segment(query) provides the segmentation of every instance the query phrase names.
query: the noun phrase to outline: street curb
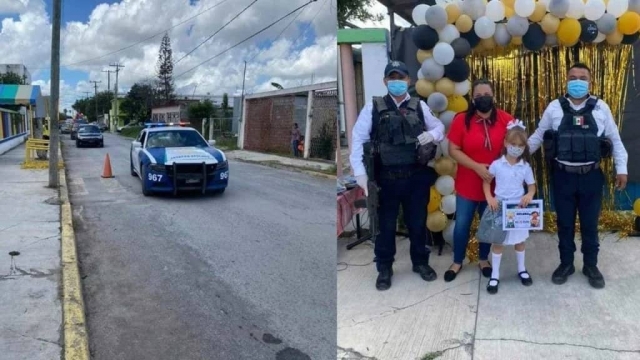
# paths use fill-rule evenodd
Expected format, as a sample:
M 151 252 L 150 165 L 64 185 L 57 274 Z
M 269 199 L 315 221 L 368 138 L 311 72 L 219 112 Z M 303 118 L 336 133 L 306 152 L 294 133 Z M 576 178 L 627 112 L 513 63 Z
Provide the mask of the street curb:
M 69 199 L 65 169 L 60 169 L 59 174 L 60 185 L 59 192 L 61 203 L 61 254 L 62 276 L 62 290 L 64 341 L 64 360 L 90 360 L 88 335 L 86 324 L 84 304 L 77 255 L 75 234 L 73 226 L 72 208 Z
M 244 159 L 236 158 L 230 158 L 229 160 L 239 161 L 244 163 L 255 164 L 270 167 L 278 169 L 293 171 L 307 174 L 313 176 L 334 180 L 338 177 L 335 175 L 331 175 L 319 172 L 308 170 L 293 166 L 289 166 L 280 164 L 276 164 L 272 162 L 267 162 L 253 161 Z

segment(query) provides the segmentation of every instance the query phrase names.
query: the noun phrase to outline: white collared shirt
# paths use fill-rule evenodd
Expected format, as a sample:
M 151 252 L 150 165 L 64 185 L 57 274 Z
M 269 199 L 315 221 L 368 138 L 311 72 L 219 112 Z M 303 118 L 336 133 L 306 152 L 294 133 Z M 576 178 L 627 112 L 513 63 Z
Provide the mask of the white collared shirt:
M 512 165 L 508 161 L 504 155 L 498 159 L 492 162 L 488 170 L 494 177 L 496 185 L 494 191 L 496 198 L 503 200 L 513 200 L 521 198 L 525 193 L 523 184 L 531 185 L 535 184 L 535 180 L 531 166 L 526 162 L 521 160 Z
M 364 107 L 360 113 L 352 131 L 350 162 L 354 176 L 366 175 L 366 171 L 363 161 L 363 144 L 371 139 L 372 123 L 373 102 L 369 101 Z M 445 129 L 444 125 L 438 118 L 434 116 L 429 107 L 423 101 L 419 101 L 421 108 L 424 115 L 424 119 L 427 130 L 433 137 L 436 144 L 444 140 L 444 135 Z M 407 93 L 403 101 L 398 102 L 392 97 L 391 97 L 398 108 L 405 102 L 410 100 L 411 96 Z
M 607 104 L 603 100 L 599 99 L 592 113 L 597 125 L 598 131 L 597 135 L 601 137 L 603 133 L 612 143 L 613 148 L 612 152 L 617 174 L 628 174 L 627 170 L 628 154 L 620 137 L 620 133 L 611 111 Z M 551 102 L 544 112 L 536 130 L 528 140 L 529 147 L 532 154 L 540 148 L 543 142 L 544 133 L 548 130 L 557 130 L 561 123 L 564 115 L 560 102 L 557 98 Z M 578 105 L 569 102 L 571 107 L 576 110 L 580 110 L 586 106 L 586 100 Z M 587 165 L 593 163 L 580 163 L 560 162 L 570 166 Z

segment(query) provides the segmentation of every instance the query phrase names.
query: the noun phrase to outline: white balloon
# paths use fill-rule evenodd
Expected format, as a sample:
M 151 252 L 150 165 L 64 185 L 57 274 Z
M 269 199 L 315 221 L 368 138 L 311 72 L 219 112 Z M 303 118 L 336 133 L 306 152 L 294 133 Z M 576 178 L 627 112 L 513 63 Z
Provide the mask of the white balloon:
M 598 32 L 597 38 L 593 40 L 593 43 L 600 43 L 606 39 L 606 35 L 600 32 Z
M 606 6 L 603 0 L 588 0 L 585 5 L 584 12 L 584 17 L 589 20 L 594 21 L 598 20 L 604 14 L 606 10 Z
M 441 176 L 436 180 L 435 185 L 436 190 L 443 196 L 451 195 L 453 193 L 454 189 L 454 179 L 449 175 L 443 175 L 445 176 Z
M 621 16 L 623 13 L 627 11 L 629 5 L 628 0 L 609 0 L 608 4 L 607 5 L 607 13 L 609 13 L 613 15 L 617 18 Z
M 474 30 L 478 37 L 482 39 L 487 39 L 493 36 L 496 28 L 496 24 L 490 19 L 486 16 L 482 16 L 475 22 L 474 26 Z
M 552 47 L 558 45 L 557 36 L 556 34 L 548 34 L 547 36 L 546 34 L 545 44 L 548 46 Z
M 481 17 L 485 14 L 485 5 L 484 0 L 463 0 L 460 8 L 462 13 L 468 15 L 472 20 L 476 20 Z
M 430 109 L 435 112 L 438 112 L 445 111 L 448 105 L 448 101 L 447 97 L 443 94 L 438 92 L 433 92 L 427 99 L 427 104 Z
M 417 78 L 419 79 L 423 79 L 425 78 L 422 72 L 422 69 L 419 69 L 417 73 Z
M 441 149 L 443 156 L 449 156 L 449 142 L 448 138 L 445 138 L 441 143 L 440 141 L 439 148 Z
M 460 37 L 460 33 L 459 31 L 454 24 L 447 24 L 442 30 L 438 31 L 439 39 L 439 41 L 447 43 L 451 44 L 450 43 L 452 42 L 456 39 Z
M 533 0 L 516 0 L 514 4 L 514 10 L 517 15 L 524 18 L 528 17 L 534 13 L 535 9 L 535 1 Z
M 412 18 L 414 22 L 418 25 L 426 25 L 427 23 L 425 19 L 425 17 L 426 13 L 430 6 L 425 4 L 420 4 L 415 7 L 414 8 L 412 12 Z
M 456 209 L 456 196 L 452 194 L 450 195 L 444 196 L 441 201 L 441 205 L 440 207 L 443 212 L 447 215 L 450 215 L 455 213 Z
M 569 18 L 575 19 L 579 19 L 584 15 L 585 9 L 585 5 L 582 0 L 569 0 L 569 8 L 566 14 L 566 17 Z
M 503 3 L 499 0 L 492 0 L 487 4 L 486 9 L 485 16 L 489 18 L 492 22 L 499 22 L 505 18 L 505 7 Z
M 455 226 L 455 220 L 449 220 L 445 229 L 442 234 L 444 241 L 450 245 L 453 245 L 453 237 Z
M 433 50 L 433 60 L 440 65 L 444 66 L 449 64 L 454 59 L 455 53 L 453 49 L 450 44 L 444 42 L 440 42 L 436 44 Z
M 471 82 L 468 80 L 464 80 L 466 81 L 459 82 L 454 84 L 455 88 L 454 93 L 457 95 L 464 96 L 468 94 L 470 90 L 471 86 Z
M 421 69 L 422 73 L 427 80 L 434 82 L 440 79 L 444 76 L 444 66 L 437 63 L 433 56 L 424 60 L 422 64 Z
M 445 131 L 446 133 L 449 129 L 453 119 L 456 114 L 455 112 L 451 111 L 443 111 L 438 117 L 445 127 Z

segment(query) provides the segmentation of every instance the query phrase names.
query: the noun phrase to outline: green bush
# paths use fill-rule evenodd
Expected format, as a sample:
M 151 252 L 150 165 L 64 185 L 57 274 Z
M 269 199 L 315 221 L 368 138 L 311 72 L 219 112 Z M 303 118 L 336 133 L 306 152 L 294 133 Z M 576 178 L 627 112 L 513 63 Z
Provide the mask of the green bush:
M 128 127 L 130 128 L 126 128 L 121 131 L 121 135 L 126 137 L 133 138 L 137 138 L 137 137 L 142 129 L 144 128 L 142 127 Z

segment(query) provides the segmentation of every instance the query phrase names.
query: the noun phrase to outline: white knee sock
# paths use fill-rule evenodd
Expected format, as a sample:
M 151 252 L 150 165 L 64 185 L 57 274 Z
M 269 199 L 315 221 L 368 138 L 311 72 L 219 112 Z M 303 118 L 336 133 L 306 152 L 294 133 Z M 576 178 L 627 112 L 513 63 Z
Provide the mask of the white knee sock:
M 492 252 L 492 271 L 491 278 L 495 279 L 499 279 L 500 267 L 500 265 L 502 254 L 497 254 Z
M 518 269 L 519 274 L 520 273 L 526 271 L 525 260 L 525 252 L 524 250 L 522 251 L 515 251 L 516 253 Z M 530 276 L 527 273 L 520 275 L 524 278 L 528 278 Z

